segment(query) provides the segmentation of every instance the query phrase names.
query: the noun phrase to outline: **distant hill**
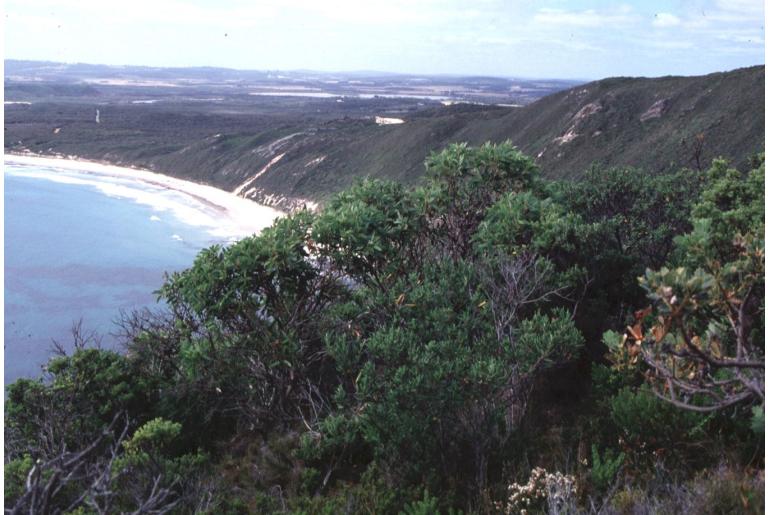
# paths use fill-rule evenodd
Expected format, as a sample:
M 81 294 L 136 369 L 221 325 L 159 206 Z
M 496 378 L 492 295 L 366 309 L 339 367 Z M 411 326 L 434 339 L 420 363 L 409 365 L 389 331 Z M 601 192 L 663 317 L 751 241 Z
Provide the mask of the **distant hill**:
M 715 157 L 722 156 L 742 168 L 748 155 L 764 150 L 764 65 L 698 77 L 614 78 L 590 83 L 551 95 L 522 108 L 496 108 L 462 105 L 420 112 L 399 125 L 359 127 L 345 138 L 320 133 L 298 136 L 263 157 L 266 165 L 280 153 L 284 156 L 255 181 L 254 187 L 291 196 L 316 198 L 348 184 L 357 176 L 386 177 L 413 184 L 422 174 L 424 155 L 452 143 L 466 141 L 472 144 L 510 140 L 524 152 L 534 157 L 546 175 L 553 178 L 578 177 L 593 164 L 640 167 L 654 173 L 685 166 L 696 167 L 696 149 L 700 145 L 700 164 L 705 167 Z
M 345 72 L 324 72 L 309 70 L 243 70 L 213 67 L 170 67 L 124 66 L 77 63 L 62 63 L 43 61 L 4 60 L 6 83 L 34 85 L 49 84 L 84 84 L 106 86 L 151 86 L 168 98 L 183 95 L 191 90 L 228 96 L 239 93 L 267 95 L 306 94 L 325 97 L 408 97 L 434 101 L 441 100 L 471 102 L 490 104 L 526 104 L 549 94 L 584 82 L 572 80 L 503 78 L 495 77 L 399 74 L 373 71 Z
M 344 97 L 286 102 L 270 96 L 258 115 L 252 108 L 254 96 L 238 93 L 222 102 L 200 102 L 197 97 L 150 105 L 129 101 L 112 101 L 109 91 L 100 86 L 89 105 L 81 97 L 90 93 L 81 83 L 68 86 L 73 91 L 66 102 L 51 98 L 28 105 L 6 106 L 5 150 L 69 154 L 124 164 L 132 164 L 233 190 L 250 198 L 287 207 L 303 199 L 321 201 L 363 176 L 389 178 L 415 184 L 424 172 L 424 156 L 453 142 L 481 143 L 509 140 L 535 158 L 547 177 L 577 178 L 592 164 L 639 167 L 656 174 L 669 168 L 706 166 L 713 157 L 722 156 L 741 167 L 750 154 L 764 150 L 764 65 L 696 77 L 609 78 L 555 93 L 522 107 L 391 100 L 383 97 L 367 100 Z M 38 84 L 10 82 L 6 79 L 6 95 L 29 94 L 24 88 L 43 88 Z M 102 107 L 102 124 L 94 124 L 94 108 Z

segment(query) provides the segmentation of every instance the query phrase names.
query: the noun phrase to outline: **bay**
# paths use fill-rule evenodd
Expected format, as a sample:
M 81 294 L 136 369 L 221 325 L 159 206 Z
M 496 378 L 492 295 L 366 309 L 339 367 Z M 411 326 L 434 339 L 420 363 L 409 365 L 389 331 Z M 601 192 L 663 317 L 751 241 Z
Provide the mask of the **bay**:
M 216 243 L 225 244 L 235 238 L 230 234 L 224 238 L 217 221 L 222 210 L 200 197 L 147 182 L 68 169 L 64 170 L 6 163 L 4 170 L 4 252 L 5 258 L 4 325 L 5 385 L 21 377 L 38 377 L 51 354 L 54 340 L 71 349 L 71 328 L 81 320 L 83 329 L 101 334 L 103 347 L 114 348 L 117 344 L 115 321 L 122 311 L 157 306 L 155 291 L 162 285 L 164 273 L 189 267 L 200 249 Z

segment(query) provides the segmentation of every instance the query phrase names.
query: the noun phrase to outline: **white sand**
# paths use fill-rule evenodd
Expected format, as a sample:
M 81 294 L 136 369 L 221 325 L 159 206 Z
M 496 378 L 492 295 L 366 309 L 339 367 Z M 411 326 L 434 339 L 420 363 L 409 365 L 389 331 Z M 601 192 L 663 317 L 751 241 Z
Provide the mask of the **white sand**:
M 122 179 L 123 185 L 104 183 L 97 185 L 104 193 L 129 197 L 138 202 L 148 204 L 160 211 L 170 211 L 182 221 L 191 225 L 205 226 L 210 233 L 222 238 L 233 240 L 259 233 L 283 213 L 277 210 L 237 196 L 229 192 L 213 187 L 182 180 L 145 170 L 121 167 L 82 160 L 6 154 L 3 161 L 7 164 L 29 166 L 46 169 L 53 172 L 62 171 L 96 175 L 105 178 Z M 124 187 L 127 180 L 183 194 L 174 198 L 167 197 L 160 201 L 158 196 L 143 195 L 140 190 Z M 75 178 L 61 176 L 61 182 L 78 182 Z

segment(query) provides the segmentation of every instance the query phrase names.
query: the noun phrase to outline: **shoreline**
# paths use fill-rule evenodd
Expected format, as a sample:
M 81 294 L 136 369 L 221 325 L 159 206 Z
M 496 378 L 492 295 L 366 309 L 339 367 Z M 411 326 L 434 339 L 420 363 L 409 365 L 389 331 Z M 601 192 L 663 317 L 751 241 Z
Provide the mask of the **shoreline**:
M 173 177 L 144 169 L 113 165 L 108 163 L 60 157 L 10 153 L 4 153 L 3 160 L 4 165 L 31 166 L 56 170 L 62 170 L 122 179 L 127 179 L 184 194 L 218 213 L 216 222 L 223 221 L 225 226 L 229 226 L 239 239 L 253 234 L 257 234 L 270 225 L 277 218 L 286 214 L 286 212 L 271 206 L 264 205 L 215 187 Z

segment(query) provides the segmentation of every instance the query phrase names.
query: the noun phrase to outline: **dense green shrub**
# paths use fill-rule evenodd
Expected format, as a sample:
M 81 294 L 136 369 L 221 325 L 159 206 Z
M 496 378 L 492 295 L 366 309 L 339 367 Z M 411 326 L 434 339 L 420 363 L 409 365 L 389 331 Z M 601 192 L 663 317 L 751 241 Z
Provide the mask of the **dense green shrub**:
M 181 391 L 187 403 L 201 407 L 197 418 L 213 419 L 231 419 L 253 429 L 269 430 L 273 425 L 295 421 L 310 398 L 318 394 L 317 387 L 324 372 L 322 313 L 341 292 L 341 286 L 333 275 L 322 273 L 320 266 L 309 257 L 310 231 L 314 216 L 305 210 L 277 221 L 258 236 L 244 239 L 226 248 L 215 246 L 201 252 L 191 268 L 169 276 L 160 293 L 174 311 L 175 325 L 183 327 L 178 357 L 179 380 L 188 386 Z
M 79 349 L 70 356 L 54 357 L 47 366 L 50 382 L 21 379 L 9 386 L 5 412 L 5 437 L 14 440 L 14 447 L 32 453 L 34 457 L 50 457 L 58 451 L 57 445 L 65 445 L 72 449 L 80 448 L 98 437 L 106 426 L 120 413 L 130 413 L 135 420 L 142 420 L 150 414 L 154 403 L 153 383 L 136 373 L 136 368 L 129 359 L 113 351 L 94 349 Z M 10 457 L 16 457 L 12 452 Z
M 603 458 L 596 445 L 592 445 L 592 451 L 591 468 L 590 475 L 592 485 L 600 492 L 605 491 L 610 487 L 615 480 L 624 462 L 625 455 L 622 451 L 616 454 L 610 449 L 606 449 Z
M 343 271 L 362 283 L 382 286 L 391 276 L 404 274 L 420 263 L 420 251 L 417 239 L 424 222 L 413 194 L 397 183 L 372 180 L 364 180 L 349 189 L 334 196 L 313 224 L 312 238 L 319 255 L 326 257 Z
M 34 462 L 31 456 L 27 455 L 7 461 L 4 465 L 4 501 L 6 508 L 12 507 L 17 499 L 24 493 L 27 476 L 33 466 Z
M 76 513 L 145 510 L 212 513 L 454 513 L 533 508 L 575 512 L 596 502 L 624 513 L 757 511 L 764 503 L 756 473 L 738 474 L 720 461 L 753 466 L 763 461 L 764 374 L 764 159 L 745 175 L 718 161 L 705 176 L 684 170 L 653 177 L 635 169 L 594 169 L 575 183 L 544 183 L 533 160 L 508 144 L 454 145 L 427 158 L 425 183 L 413 190 L 392 182 L 364 180 L 336 196 L 317 214 L 302 210 L 278 220 L 258 236 L 203 250 L 189 269 L 169 275 L 159 292 L 167 311 L 135 313 L 124 320 L 128 354 L 86 348 L 50 361 L 47 380 L 20 380 L 6 388 L 6 507 L 41 512 L 71 508 Z M 39 491 L 57 492 L 41 508 Z M 507 483 L 532 473 L 528 484 Z M 545 466 L 565 473 L 547 474 Z
M 762 236 L 764 224 L 764 156 L 761 156 L 755 168 L 744 174 L 733 168 L 729 168 L 726 161 L 716 159 L 707 173 L 707 184 L 690 214 L 693 231 L 677 238 L 678 251 L 677 262 L 692 268 L 703 266 L 704 262 L 715 259 L 723 263 L 734 261 L 740 253 L 734 242 L 737 235 L 757 234 Z
M 610 419 L 617 429 L 624 446 L 641 462 L 651 463 L 658 459 L 667 458 L 669 454 L 697 455 L 702 454 L 701 446 L 708 437 L 708 424 L 714 416 L 693 412 L 683 411 L 657 398 L 645 386 L 638 389 L 626 387 L 609 400 Z
M 187 503 L 193 504 L 201 497 L 205 496 L 205 492 L 196 491 L 200 488 L 199 480 L 209 461 L 209 457 L 200 452 L 182 454 L 177 443 L 182 429 L 181 424 L 156 417 L 142 425 L 126 440 L 121 443 L 124 451 L 114 462 L 112 466 L 115 485 L 118 491 L 130 494 L 121 501 L 129 505 L 133 499 L 148 498 L 155 489 L 164 488 L 174 492 L 173 496 L 181 500 L 183 505 Z
M 476 148 L 461 144 L 452 144 L 440 152 L 431 154 L 426 161 L 426 178 L 424 186 L 416 191 L 421 201 L 430 231 L 428 237 L 436 249 L 444 255 L 455 257 L 467 257 L 472 251 L 471 241 L 488 208 L 506 193 L 519 193 L 533 188 L 538 182 L 539 172 L 533 160 L 516 149 L 509 141 L 498 145 L 488 143 Z
M 638 273 L 647 267 L 656 268 L 666 263 L 673 249 L 675 237 L 690 229 L 690 205 L 698 197 L 701 181 L 696 172 L 684 169 L 676 172 L 653 175 L 644 170 L 629 168 L 602 168 L 594 166 L 579 181 L 559 183 L 555 195 L 567 210 L 580 216 L 589 223 L 599 224 L 604 235 L 603 252 L 616 257 L 627 256 L 626 264 L 632 266 Z
M 631 315 L 644 301 L 644 292 L 639 286 L 637 278 L 648 268 L 656 268 L 665 264 L 674 250 L 675 237 L 690 229 L 690 206 L 697 198 L 702 182 L 696 173 L 687 169 L 653 176 L 644 170 L 629 168 L 609 168 L 593 167 L 578 181 L 555 183 L 549 188 L 562 209 L 578 219 L 589 229 L 581 234 L 578 254 L 569 256 L 568 263 L 582 266 L 589 282 L 582 297 L 576 323 L 590 342 L 598 340 L 604 330 L 625 326 Z M 605 351 L 594 344 L 593 358 L 598 359 Z
M 360 292 L 369 312 L 380 310 L 389 313 L 388 323 L 372 326 L 371 334 L 361 334 L 358 330 L 329 342 L 328 350 L 340 367 L 338 372 L 345 380 L 335 399 L 342 409 L 319 425 L 319 438 L 312 443 L 317 456 L 327 456 L 336 446 L 338 454 L 362 445 L 371 450 L 374 459 L 402 481 L 429 484 L 441 475 L 456 489 L 485 488 L 489 462 L 495 459 L 494 450 L 504 444 L 514 428 L 505 399 L 524 395 L 521 386 L 554 363 L 567 361 L 578 354 L 582 340 L 566 312 L 539 313 L 515 326 L 511 338 L 499 339 L 483 292 L 474 289 L 474 269 L 467 262 L 445 262 L 424 267 L 420 276 L 413 274 L 395 283 L 389 296 L 378 297 L 374 292 Z M 463 480 L 470 466 L 475 472 L 474 482 Z
M 387 514 L 396 514 L 403 505 L 405 499 L 417 497 L 414 492 L 395 488 L 384 480 L 382 472 L 374 466 L 370 466 L 363 473 L 356 484 L 344 483 L 322 496 L 315 496 L 307 494 L 296 499 L 293 503 L 292 513 L 298 515 L 351 513 L 372 515 Z
M 709 172 L 709 181 L 692 212 L 693 231 L 675 239 L 683 266 L 673 268 L 663 267 L 656 271 L 648 270 L 639 281 L 652 305 L 645 311 L 641 311 L 634 326 L 629 329 L 629 339 L 614 349 L 619 361 L 629 349 L 642 356 L 648 370 L 647 377 L 654 394 L 680 408 L 704 412 L 764 403 L 764 193 L 764 163 L 744 176 L 735 170 L 726 169 L 724 163 L 717 161 Z M 750 410 L 744 409 L 746 418 L 751 416 Z
M 406 504 L 401 512 L 399 512 L 399 515 L 440 515 L 438 504 L 438 500 L 436 497 L 430 496 L 426 489 L 424 492 L 423 498 L 417 501 L 411 502 Z

